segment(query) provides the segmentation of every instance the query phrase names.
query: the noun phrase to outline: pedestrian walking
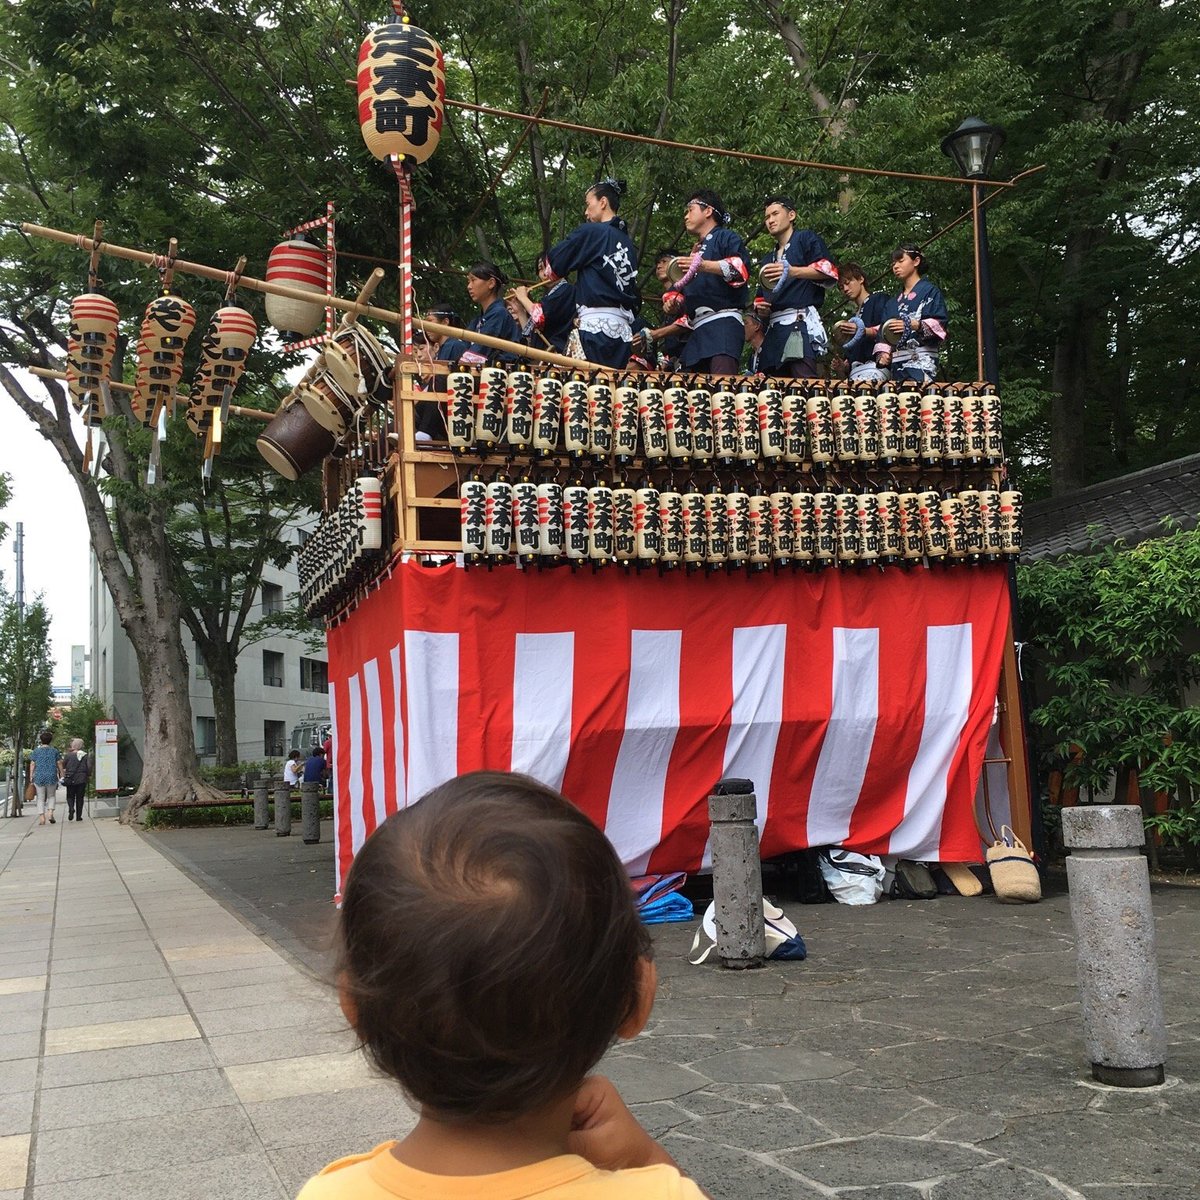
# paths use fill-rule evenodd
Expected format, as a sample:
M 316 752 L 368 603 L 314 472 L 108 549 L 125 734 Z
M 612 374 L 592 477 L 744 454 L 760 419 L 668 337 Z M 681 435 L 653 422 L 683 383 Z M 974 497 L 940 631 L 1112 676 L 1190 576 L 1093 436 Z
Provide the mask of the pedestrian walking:
M 50 729 L 43 729 L 39 737 L 40 744 L 29 755 L 29 781 L 34 785 L 40 825 L 46 824 L 48 814 L 50 823 L 55 824 L 54 812 L 58 785 L 63 777 L 62 752 L 52 745 L 53 735 Z
M 67 791 L 68 820 L 82 821 L 83 817 L 84 798 L 90 774 L 90 761 L 82 738 L 72 738 L 69 750 L 63 761 L 63 781 Z

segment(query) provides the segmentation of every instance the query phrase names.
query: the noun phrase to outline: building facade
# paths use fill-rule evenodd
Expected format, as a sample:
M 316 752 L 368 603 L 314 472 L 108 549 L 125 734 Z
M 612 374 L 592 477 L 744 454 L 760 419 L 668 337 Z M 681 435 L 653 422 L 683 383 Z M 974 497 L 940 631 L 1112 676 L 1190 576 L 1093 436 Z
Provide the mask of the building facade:
M 310 732 L 328 720 L 327 658 L 324 647 L 314 652 L 301 638 L 275 634 L 244 647 L 239 655 L 235 689 L 237 720 L 237 754 L 240 762 L 284 757 L 301 729 L 305 745 L 311 740 Z M 107 704 L 129 741 L 122 746 L 119 774 L 121 786 L 136 784 L 140 777 L 144 737 L 142 698 L 136 659 L 131 644 L 117 618 L 112 600 L 93 554 L 90 566 L 90 688 Z M 201 764 L 215 763 L 216 750 L 215 708 L 205 666 L 186 627 L 182 631 L 189 669 L 189 693 L 197 752 Z M 281 569 L 268 565 L 260 582 L 257 617 L 280 611 L 299 590 L 294 565 Z M 288 535 L 301 545 L 308 535 L 307 528 L 293 528 Z

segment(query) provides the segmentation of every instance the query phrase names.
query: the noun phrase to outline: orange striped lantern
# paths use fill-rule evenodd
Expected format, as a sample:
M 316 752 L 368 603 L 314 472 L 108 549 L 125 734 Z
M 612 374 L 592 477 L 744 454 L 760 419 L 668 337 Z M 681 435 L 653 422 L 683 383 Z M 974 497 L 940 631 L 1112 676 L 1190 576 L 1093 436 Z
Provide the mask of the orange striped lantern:
M 360 128 L 367 148 L 377 159 L 384 160 L 393 155 L 423 164 L 437 149 L 444 118 L 445 77 L 442 49 L 426 31 L 394 19 L 370 32 L 360 46 L 357 81 Z
M 190 396 L 191 405 L 212 406 L 222 403 L 225 386 L 235 388 L 240 379 L 248 353 L 256 338 L 257 328 L 254 318 L 249 312 L 239 306 L 227 306 L 219 309 L 214 314 L 201 345 L 199 362 Z
M 325 250 L 304 239 L 296 238 L 276 244 L 268 258 L 265 281 L 285 285 L 291 288 L 319 293 L 321 299 L 311 302 L 266 293 L 265 304 L 267 318 L 280 333 L 285 344 L 301 340 L 314 334 L 324 317 L 324 297 L 328 284 Z
M 103 413 L 98 394 L 101 381 L 109 378 L 118 334 L 119 313 L 112 300 L 98 293 L 85 293 L 72 299 L 68 346 L 67 383 L 76 410 L 81 411 L 86 394 L 93 396 L 86 415 L 87 424 L 98 424 Z
M 164 294 L 149 302 L 144 315 L 137 349 L 138 367 L 135 377 L 132 405 L 135 414 L 148 426 L 154 423 L 162 406 L 173 402 L 176 387 L 182 375 L 184 348 L 195 323 L 195 311 L 187 301 L 176 295 Z

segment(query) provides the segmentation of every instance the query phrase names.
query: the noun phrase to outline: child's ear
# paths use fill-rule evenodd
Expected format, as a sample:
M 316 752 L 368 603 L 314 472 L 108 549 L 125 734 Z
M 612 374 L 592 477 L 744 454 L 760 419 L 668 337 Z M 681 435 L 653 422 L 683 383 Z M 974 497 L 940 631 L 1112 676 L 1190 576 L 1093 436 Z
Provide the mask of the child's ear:
M 357 1030 L 357 1007 L 349 983 L 348 975 L 344 972 L 340 972 L 337 979 L 337 986 L 339 1006 L 351 1029 Z
M 634 1008 L 630 1015 L 617 1030 L 617 1037 L 627 1040 L 636 1037 L 648 1022 L 654 1002 L 657 985 L 657 969 L 653 960 L 648 958 L 639 958 L 637 966 L 636 992 L 637 996 Z

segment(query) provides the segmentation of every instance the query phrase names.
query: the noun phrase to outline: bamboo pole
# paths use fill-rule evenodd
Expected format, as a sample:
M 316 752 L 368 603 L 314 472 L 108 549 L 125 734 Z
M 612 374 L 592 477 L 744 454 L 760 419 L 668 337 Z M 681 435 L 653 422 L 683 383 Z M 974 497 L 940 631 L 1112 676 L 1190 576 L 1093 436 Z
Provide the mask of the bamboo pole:
M 485 334 L 414 317 L 414 324 L 425 332 L 461 338 L 470 342 L 509 352 L 518 356 L 578 370 L 593 372 L 604 369 L 597 364 L 538 349 Z M 237 286 L 267 294 L 274 294 L 312 304 L 317 303 L 400 327 L 404 324 L 402 315 L 392 310 L 274 283 L 243 275 Z M 89 253 L 93 248 L 93 238 L 30 223 L 21 223 L 21 232 L 74 246 Z M 103 241 L 99 247 L 99 253 L 152 266 L 156 263 L 153 254 Z M 174 265 L 177 271 L 223 282 L 228 272 L 179 258 Z
M 963 178 L 885 169 L 832 164 L 680 142 L 650 136 L 605 129 L 446 98 L 447 106 L 488 115 L 608 138 L 664 148 L 792 167 L 859 175 L 933 182 L 951 183 L 962 186 Z M 979 180 L 982 185 L 999 188 L 1009 188 L 1016 185 L 1011 181 Z
M 268 422 L 273 419 L 275 413 L 241 406 L 231 405 L 228 411 L 232 414 Z M 68 377 L 66 371 L 29 365 L 26 370 L 38 377 L 65 382 Z M 133 386 L 122 382 L 109 380 L 108 385 L 111 390 L 129 393 L 134 391 Z M 181 390 L 176 393 L 178 400 L 186 400 L 187 393 Z

